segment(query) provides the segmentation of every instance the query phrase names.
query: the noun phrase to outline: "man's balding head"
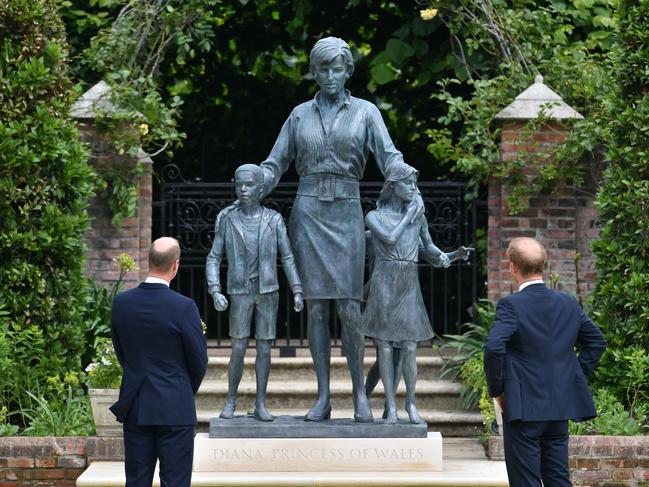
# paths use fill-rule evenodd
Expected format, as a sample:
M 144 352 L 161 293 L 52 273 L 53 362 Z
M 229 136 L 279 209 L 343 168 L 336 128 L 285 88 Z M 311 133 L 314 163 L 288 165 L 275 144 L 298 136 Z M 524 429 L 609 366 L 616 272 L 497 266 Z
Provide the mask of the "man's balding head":
M 150 271 L 158 273 L 169 273 L 173 265 L 180 258 L 180 247 L 178 242 L 176 239 L 169 237 L 161 237 L 152 242 L 149 252 L 148 262 Z
M 527 277 L 535 275 L 542 275 L 544 270 L 545 264 L 547 260 L 547 252 L 543 245 L 533 238 L 521 237 L 511 241 L 508 247 L 507 252 L 508 258 L 516 267 L 519 274 L 523 277 Z

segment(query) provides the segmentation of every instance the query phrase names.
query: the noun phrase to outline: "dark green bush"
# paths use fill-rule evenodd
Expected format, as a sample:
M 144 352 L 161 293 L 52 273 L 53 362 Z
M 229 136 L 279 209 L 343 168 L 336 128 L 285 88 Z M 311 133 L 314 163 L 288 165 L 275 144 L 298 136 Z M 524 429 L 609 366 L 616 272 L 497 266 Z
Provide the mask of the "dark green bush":
M 649 1 L 624 0 L 620 3 L 617 39 L 612 53 L 615 70 L 615 93 L 608 101 L 608 140 L 607 149 L 608 167 L 597 200 L 602 220 L 601 237 L 595 244 L 599 275 L 593 303 L 596 318 L 606 335 L 609 345 L 598 371 L 597 379 L 630 408 L 639 400 L 649 400 L 649 381 L 646 376 L 636 377 L 628 369 L 628 358 L 637 355 L 638 346 L 643 356 L 649 355 L 649 28 Z
M 439 347 L 441 352 L 452 352 L 441 354 L 444 361 L 443 370 L 443 376 L 454 378 L 459 375 L 462 380 L 463 388 L 461 395 L 461 403 L 463 407 L 472 408 L 479 404 L 484 383 L 486 392 L 486 381 L 482 372 L 483 348 L 495 318 L 495 306 L 487 299 L 481 299 L 472 309 L 472 322 L 464 323 L 461 328 L 461 334 L 455 335 L 451 334 L 443 336 L 443 344 Z M 480 363 L 479 372 L 480 378 L 470 372 L 477 370 L 474 365 Z
M 618 401 L 615 395 L 611 393 L 608 389 L 603 388 L 596 391 L 594 395 L 595 405 L 599 415 L 591 421 L 576 423 L 570 423 L 570 433 L 578 435 L 614 435 L 631 436 L 644 434 L 647 430 L 646 419 L 647 405 L 639 405 L 633 408 L 631 412 L 627 411 L 622 403 Z
M 63 27 L 56 11 L 56 2 L 41 0 L 0 0 L 0 149 L 0 305 L 8 312 L 0 327 L 0 349 L 4 352 L 0 359 L 0 409 L 6 407 L 10 413 L 34 406 L 28 391 L 47 400 L 71 387 L 79 387 L 80 358 L 85 348 L 85 329 L 82 317 L 87 285 L 83 275 L 83 235 L 88 226 L 87 203 L 93 193 L 92 172 L 87 163 L 87 154 L 79 139 L 79 134 L 69 116 L 71 87 L 67 72 L 67 50 Z M 14 414 L 12 421 L 19 421 Z

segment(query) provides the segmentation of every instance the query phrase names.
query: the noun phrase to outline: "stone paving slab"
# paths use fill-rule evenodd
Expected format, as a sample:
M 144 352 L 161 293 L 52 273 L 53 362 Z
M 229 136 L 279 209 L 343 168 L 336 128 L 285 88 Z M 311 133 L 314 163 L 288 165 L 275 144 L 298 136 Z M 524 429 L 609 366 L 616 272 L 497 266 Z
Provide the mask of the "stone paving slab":
M 192 485 L 196 487 L 255 486 L 263 487 L 280 486 L 304 486 L 315 487 L 334 486 L 338 487 L 356 485 L 362 486 L 447 487 L 455 486 L 480 487 L 507 487 L 508 483 L 504 461 L 490 461 L 486 458 L 484 448 L 476 438 L 443 438 L 443 471 L 439 472 L 410 473 L 406 472 L 357 473 L 349 474 L 338 472 L 296 472 L 292 473 L 266 472 L 194 473 Z M 77 479 L 77 487 L 121 487 L 125 486 L 124 466 L 123 462 L 95 462 Z M 153 486 L 159 487 L 159 479 L 156 472 Z
M 507 487 L 508 483 L 504 462 L 470 459 L 449 459 L 444 461 L 444 472 L 395 472 L 365 473 L 321 472 L 296 472 L 292 473 L 274 472 L 239 472 L 221 473 L 195 472 L 192 477 L 192 487 L 232 487 L 236 486 L 269 487 L 289 486 L 294 487 L 359 486 L 444 487 Z M 124 467 L 122 462 L 94 462 L 77 480 L 77 487 L 120 487 L 125 486 Z M 156 472 L 152 486 L 159 487 L 159 479 Z

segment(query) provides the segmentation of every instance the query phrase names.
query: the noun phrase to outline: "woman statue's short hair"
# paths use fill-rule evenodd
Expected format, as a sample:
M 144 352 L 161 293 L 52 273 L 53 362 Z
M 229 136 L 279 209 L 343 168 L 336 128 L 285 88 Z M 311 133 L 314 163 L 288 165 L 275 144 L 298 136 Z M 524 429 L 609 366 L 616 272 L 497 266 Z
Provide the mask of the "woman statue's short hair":
M 354 60 L 349 45 L 342 39 L 335 37 L 326 37 L 317 41 L 310 52 L 310 69 L 312 73 L 317 66 L 331 62 L 336 56 L 340 55 L 346 66 L 348 75 L 351 76 L 354 70 Z

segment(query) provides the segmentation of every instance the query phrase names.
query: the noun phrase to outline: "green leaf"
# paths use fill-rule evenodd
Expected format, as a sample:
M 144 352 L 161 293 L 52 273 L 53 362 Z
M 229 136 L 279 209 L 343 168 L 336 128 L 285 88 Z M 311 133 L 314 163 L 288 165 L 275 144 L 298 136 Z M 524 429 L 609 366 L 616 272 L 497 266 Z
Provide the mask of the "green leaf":
M 614 25 L 614 20 L 609 16 L 598 15 L 593 18 L 592 22 L 593 26 L 598 27 L 610 27 Z
M 425 21 L 418 17 L 415 17 L 412 22 L 411 27 L 412 32 L 417 36 L 424 37 L 429 35 L 437 29 L 441 24 L 438 18 L 434 18 L 433 20 Z
M 388 41 L 386 45 L 386 50 L 390 58 L 397 66 L 401 66 L 405 61 L 414 55 L 415 49 L 409 44 L 399 39 L 395 39 L 393 38 Z
M 384 64 L 379 64 L 372 67 L 370 71 L 373 80 L 379 85 L 383 85 L 388 83 L 394 80 L 395 76 L 394 71 Z

